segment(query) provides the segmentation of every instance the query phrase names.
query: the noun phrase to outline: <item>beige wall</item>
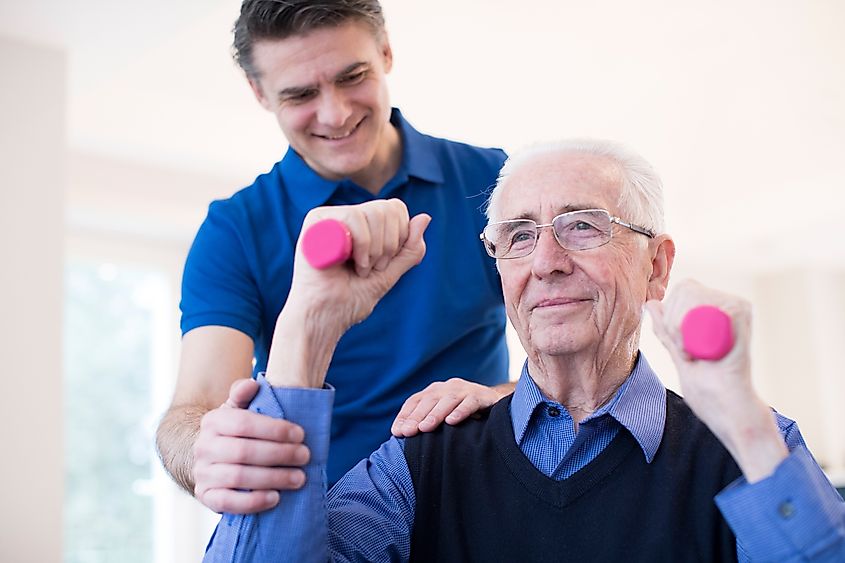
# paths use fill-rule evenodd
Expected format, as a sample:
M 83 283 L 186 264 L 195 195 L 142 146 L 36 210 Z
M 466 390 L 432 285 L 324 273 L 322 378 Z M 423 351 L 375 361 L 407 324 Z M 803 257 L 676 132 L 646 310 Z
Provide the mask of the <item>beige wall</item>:
M 62 404 L 61 398 L 62 264 L 66 89 L 66 59 L 61 52 L 0 37 L 0 71 L 3 85 L 0 89 L 0 191 L 0 266 L 2 270 L 0 277 L 0 356 L 4 364 L 2 417 L 0 421 L 0 441 L 3 445 L 3 461 L 0 465 L 3 507 L 0 524 L 0 561 L 60 562 L 63 500 Z
M 767 399 L 786 415 L 797 420 L 810 447 L 821 464 L 830 470 L 845 470 L 845 441 L 842 430 L 845 426 L 845 379 L 842 368 L 842 350 L 845 340 L 845 273 L 841 270 L 808 269 L 803 268 L 768 273 L 755 279 L 757 300 L 755 329 L 759 340 L 766 345 L 757 359 L 759 381 L 765 388 Z

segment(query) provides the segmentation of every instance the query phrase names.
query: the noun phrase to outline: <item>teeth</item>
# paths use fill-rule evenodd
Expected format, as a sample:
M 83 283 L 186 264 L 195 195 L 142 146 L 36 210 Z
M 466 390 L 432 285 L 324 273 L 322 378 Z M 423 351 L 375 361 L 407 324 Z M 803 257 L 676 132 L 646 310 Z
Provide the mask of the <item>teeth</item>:
M 336 136 L 324 135 L 322 137 L 329 140 L 338 140 L 346 138 L 352 134 L 357 130 L 358 125 L 360 125 L 360 122 L 354 126 L 352 130 L 351 130 L 344 134 Z

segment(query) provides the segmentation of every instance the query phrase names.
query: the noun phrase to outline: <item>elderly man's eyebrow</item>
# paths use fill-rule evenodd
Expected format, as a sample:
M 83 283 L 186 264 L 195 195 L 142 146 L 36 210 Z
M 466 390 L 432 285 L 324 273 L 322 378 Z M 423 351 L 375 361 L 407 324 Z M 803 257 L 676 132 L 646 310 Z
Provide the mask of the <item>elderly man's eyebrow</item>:
M 577 204 L 568 204 L 557 209 L 556 214 L 557 215 L 574 211 L 579 211 L 591 209 L 599 209 L 603 208 L 594 204 L 579 203 Z M 511 219 L 528 219 L 537 221 L 538 214 L 533 211 L 526 211 L 512 217 Z
M 587 203 L 582 203 L 580 204 L 570 204 L 563 207 L 558 210 L 559 214 L 564 213 L 575 211 L 579 211 L 591 209 L 601 209 L 602 207 L 595 204 Z

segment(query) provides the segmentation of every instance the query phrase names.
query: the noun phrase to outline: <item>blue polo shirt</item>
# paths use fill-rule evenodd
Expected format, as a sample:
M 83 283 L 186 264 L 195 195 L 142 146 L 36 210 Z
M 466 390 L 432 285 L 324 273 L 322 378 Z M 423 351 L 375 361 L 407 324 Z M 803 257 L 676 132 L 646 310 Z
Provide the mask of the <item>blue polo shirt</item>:
M 358 204 L 378 198 L 399 198 L 407 204 L 411 216 L 424 212 L 433 217 L 425 235 L 427 251 L 422 263 L 409 271 L 377 305 L 369 318 L 349 330 L 339 342 L 326 378 L 336 389 L 328 473 L 331 484 L 388 438 L 391 421 L 407 397 L 433 382 L 457 376 L 491 386 L 507 380 L 508 360 L 504 333 L 505 319 L 500 282 L 493 260 L 487 256 L 477 235 L 486 223 L 481 208 L 506 156 L 501 150 L 475 147 L 418 133 L 395 108 L 390 119 L 402 137 L 402 162 L 395 176 L 375 196 L 349 180 L 332 181 L 319 177 L 292 148 L 269 172 L 230 198 L 213 202 L 189 252 L 182 280 L 182 334 L 200 326 L 219 325 L 242 331 L 255 341 L 255 374 L 265 370 L 276 319 L 285 303 L 291 286 L 294 249 L 306 213 L 317 206 Z

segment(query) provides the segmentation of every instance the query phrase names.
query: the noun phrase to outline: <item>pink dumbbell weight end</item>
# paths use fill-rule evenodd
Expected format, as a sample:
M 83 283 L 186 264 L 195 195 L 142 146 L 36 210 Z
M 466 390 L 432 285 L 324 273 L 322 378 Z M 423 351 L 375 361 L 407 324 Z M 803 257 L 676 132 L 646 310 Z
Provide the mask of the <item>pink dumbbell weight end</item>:
M 684 349 L 692 358 L 706 360 L 720 360 L 732 349 L 734 342 L 731 319 L 726 313 L 717 307 L 709 306 L 700 306 L 692 309 L 685 315 L 681 325 Z
M 326 219 L 318 222 L 309 227 L 303 236 L 302 247 L 303 254 L 311 266 L 317 269 L 325 269 L 348 260 L 352 250 L 352 242 L 351 235 L 345 225 L 339 221 L 332 219 Z

